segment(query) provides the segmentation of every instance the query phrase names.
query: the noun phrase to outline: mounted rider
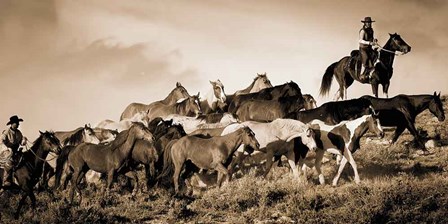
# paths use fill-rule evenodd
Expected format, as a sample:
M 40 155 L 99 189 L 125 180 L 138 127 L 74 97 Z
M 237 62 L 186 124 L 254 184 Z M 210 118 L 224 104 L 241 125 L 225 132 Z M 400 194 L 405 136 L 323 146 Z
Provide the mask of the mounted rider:
M 374 37 L 374 32 L 372 28 L 372 23 L 376 21 L 372 21 L 371 17 L 364 17 L 366 18 L 360 22 L 364 23 L 363 27 L 359 30 L 359 50 L 361 58 L 362 66 L 359 78 L 361 82 L 369 82 L 372 75 L 374 71 L 374 64 L 373 60 L 374 54 L 374 49 L 379 48 L 377 41 Z
M 20 124 L 23 120 L 16 115 L 11 116 L 9 122 L 6 124 L 11 126 L 2 132 L 0 140 L 0 167 L 2 167 L 4 171 L 3 185 L 6 186 L 11 185 L 12 181 L 12 176 L 14 164 L 13 160 L 18 151 L 20 146 L 24 146 L 27 142 L 27 138 L 23 136 L 21 132 L 18 128 Z

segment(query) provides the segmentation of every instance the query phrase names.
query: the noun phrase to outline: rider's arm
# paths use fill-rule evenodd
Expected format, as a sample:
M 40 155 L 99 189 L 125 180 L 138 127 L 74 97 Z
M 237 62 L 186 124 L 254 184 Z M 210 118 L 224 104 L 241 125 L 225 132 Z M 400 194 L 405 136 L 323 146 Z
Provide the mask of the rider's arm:
M 5 131 L 1 134 L 0 140 L 0 144 L 3 145 L 4 145 L 9 148 L 12 146 L 10 145 L 8 140 L 7 139 L 7 135 Z
M 362 29 L 359 33 L 359 43 L 367 45 L 372 45 L 373 43 L 374 42 L 367 41 L 363 39 L 364 37 L 365 31 L 363 30 Z

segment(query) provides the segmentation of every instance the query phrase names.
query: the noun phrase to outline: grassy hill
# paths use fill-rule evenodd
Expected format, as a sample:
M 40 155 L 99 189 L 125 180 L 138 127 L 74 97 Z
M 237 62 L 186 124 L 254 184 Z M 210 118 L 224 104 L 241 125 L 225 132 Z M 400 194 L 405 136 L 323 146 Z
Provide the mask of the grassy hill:
M 386 144 L 374 137 L 362 138 L 361 149 L 354 154 L 362 182 L 358 185 L 354 184 L 352 168 L 347 165 L 337 187 L 318 185 L 316 172 L 308 172 L 308 182 L 292 178 L 288 167 L 274 167 L 266 179 L 257 176 L 255 170 L 251 170 L 247 175 L 243 175 L 226 184 L 220 189 L 212 187 L 205 191 L 201 196 L 179 199 L 172 197 L 170 191 L 163 189 L 151 189 L 147 192 L 138 192 L 136 199 L 131 199 L 129 191 L 116 185 L 110 195 L 106 196 L 94 186 L 88 186 L 83 190 L 83 200 L 80 206 L 71 206 L 65 201 L 68 191 L 51 194 L 42 192 L 37 195 L 37 209 L 33 213 L 27 204 L 20 220 L 13 220 L 12 216 L 19 200 L 20 196 L 11 192 L 3 192 L 0 196 L 0 223 L 58 223 L 62 222 L 79 223 L 180 223 L 185 222 L 214 223 L 218 222 L 239 223 L 413 223 L 448 223 L 448 119 L 441 123 L 427 111 L 417 117 L 416 127 L 431 139 L 435 139 L 438 144 L 435 148 L 430 148 L 430 155 L 421 155 L 412 142 L 413 137 L 406 131 L 395 145 Z M 335 160 L 323 164 L 323 170 L 327 183 L 330 183 L 337 170 Z M 448 111 L 448 103 L 444 102 L 444 110 Z M 387 138 L 391 138 L 392 132 L 387 132 Z

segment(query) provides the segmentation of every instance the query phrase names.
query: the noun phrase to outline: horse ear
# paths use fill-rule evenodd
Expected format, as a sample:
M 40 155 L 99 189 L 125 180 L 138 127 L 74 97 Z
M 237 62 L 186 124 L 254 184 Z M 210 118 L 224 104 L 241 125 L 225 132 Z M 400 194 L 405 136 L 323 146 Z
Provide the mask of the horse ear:
M 41 135 L 44 134 L 43 132 L 39 130 L 39 132 Z
M 390 36 L 392 37 L 393 34 L 389 33 Z
M 88 128 L 87 124 L 85 124 L 84 128 Z
M 210 84 L 214 85 L 213 84 L 215 83 L 209 80 Z
M 440 97 L 441 93 L 441 91 L 439 91 L 438 97 Z
M 180 82 L 177 82 L 176 85 L 176 87 L 181 87 L 182 86 Z
M 200 96 L 200 92 L 198 92 L 197 97 L 199 97 Z
M 435 90 L 433 95 L 436 96 L 437 96 L 437 94 Z

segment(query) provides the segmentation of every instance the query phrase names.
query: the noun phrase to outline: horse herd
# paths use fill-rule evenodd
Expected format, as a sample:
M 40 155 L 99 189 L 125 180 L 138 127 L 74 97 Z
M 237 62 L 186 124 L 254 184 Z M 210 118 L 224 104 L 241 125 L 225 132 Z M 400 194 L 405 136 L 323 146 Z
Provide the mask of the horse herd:
M 84 125 L 72 131 L 43 132 L 28 150 L 20 153 L 17 166 L 14 173 L 17 186 L 25 192 L 20 201 L 16 213 L 17 218 L 27 197 L 30 197 L 33 208 L 37 202 L 32 189 L 38 184 L 47 189 L 49 180 L 53 178 L 52 190 L 64 189 L 70 184 L 69 202 L 73 203 L 75 192 L 79 194 L 79 203 L 82 199 L 81 182 L 86 179 L 86 174 L 91 170 L 106 176 L 106 194 L 118 175 L 124 174 L 132 180 L 133 197 L 138 190 L 139 180 L 136 172 L 143 165 L 146 176 L 146 187 L 173 187 L 176 195 L 183 193 L 182 189 L 183 183 L 195 173 L 208 173 L 216 171 L 218 175 L 217 183 L 220 187 L 224 181 L 230 181 L 236 170 L 242 167 L 246 158 L 257 155 L 262 157 L 264 162 L 263 177 L 268 174 L 274 162 L 286 156 L 294 177 L 299 178 L 300 170 L 306 171 L 304 163 L 308 151 L 314 151 L 316 155 L 314 163 L 321 184 L 326 184 L 321 169 L 322 159 L 325 152 L 338 155 L 339 169 L 331 184 L 336 185 L 346 163 L 349 162 L 354 171 L 354 182 L 360 182 L 357 166 L 352 154 L 360 149 L 360 138 L 369 131 L 380 137 L 384 136 L 382 126 L 392 126 L 397 128 L 391 142 L 395 142 L 405 129 L 409 130 L 414 136 L 420 147 L 425 150 L 423 141 L 418 134 L 414 125 L 416 116 L 427 109 L 442 122 L 445 118 L 442 101 L 439 94 L 421 95 L 399 95 L 392 98 L 380 98 L 365 96 L 355 99 L 324 103 L 318 107 L 313 97 L 302 93 L 298 84 L 292 81 L 273 87 L 266 74 L 257 74 L 253 82 L 247 88 L 237 91 L 232 95 L 227 95 L 220 80 L 210 81 L 211 89 L 207 95 L 191 95 L 179 82 L 165 99 L 148 104 L 134 103 L 127 106 L 120 117 L 120 121 L 106 120 L 100 122 L 94 127 Z

